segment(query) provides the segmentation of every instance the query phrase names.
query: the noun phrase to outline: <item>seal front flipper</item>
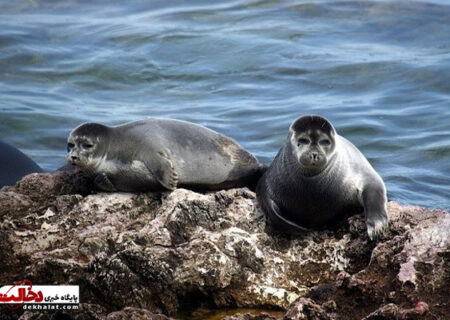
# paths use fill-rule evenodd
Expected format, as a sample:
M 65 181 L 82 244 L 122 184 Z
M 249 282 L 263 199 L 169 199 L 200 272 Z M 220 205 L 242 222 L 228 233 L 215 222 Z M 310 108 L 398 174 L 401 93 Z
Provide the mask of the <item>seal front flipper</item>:
M 368 235 L 371 240 L 377 239 L 379 237 L 384 234 L 387 229 L 388 225 L 388 219 L 386 205 L 386 193 L 383 185 L 376 183 L 370 183 L 364 187 L 362 194 L 362 199 L 366 221 Z
M 175 190 L 178 184 L 178 175 L 172 161 L 165 151 L 158 151 L 153 160 L 148 167 L 152 173 L 154 177 L 164 188 L 172 191 Z
M 112 192 L 117 191 L 117 190 L 113 184 L 106 175 L 107 174 L 102 173 L 101 174 L 97 174 L 94 178 L 94 183 L 99 189 L 103 191 Z

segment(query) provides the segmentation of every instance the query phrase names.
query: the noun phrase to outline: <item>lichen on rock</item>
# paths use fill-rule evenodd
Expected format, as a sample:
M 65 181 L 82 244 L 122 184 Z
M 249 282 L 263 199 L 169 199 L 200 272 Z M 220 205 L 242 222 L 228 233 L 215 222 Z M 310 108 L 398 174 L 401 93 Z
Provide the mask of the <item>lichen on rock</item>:
M 35 284 L 75 284 L 80 286 L 80 310 L 63 314 L 68 319 L 94 318 L 103 319 L 155 319 L 180 318 L 199 307 L 211 309 L 246 308 L 286 310 L 285 319 L 398 319 L 419 315 L 425 319 L 435 319 L 448 314 L 450 216 L 444 211 L 402 206 L 394 202 L 389 202 L 390 230 L 379 242 L 371 242 L 366 235 L 363 215 L 354 216 L 335 230 L 312 232 L 295 238 L 273 233 L 267 225 L 253 193 L 246 189 L 232 189 L 202 194 L 182 189 L 167 193 L 93 193 L 89 180 L 80 173 L 60 172 L 53 174 L 34 174 L 27 176 L 14 187 L 5 187 L 0 192 L 0 260 L 0 282 L 8 285 L 27 278 Z M 50 314 L 25 312 L 21 319 L 46 319 Z M 0 317 L 13 319 L 21 314 L 2 309 Z M 258 317 L 244 314 L 240 318 L 269 319 L 272 315 Z

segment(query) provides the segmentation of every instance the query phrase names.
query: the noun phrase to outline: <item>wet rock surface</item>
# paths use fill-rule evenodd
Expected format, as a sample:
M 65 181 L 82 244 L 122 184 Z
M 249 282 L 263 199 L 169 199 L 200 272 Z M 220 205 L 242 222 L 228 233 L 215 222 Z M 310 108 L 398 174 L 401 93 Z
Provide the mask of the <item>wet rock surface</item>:
M 402 206 L 394 202 L 389 203 L 390 230 L 378 243 L 368 240 L 363 216 L 353 216 L 335 230 L 313 232 L 294 238 L 272 233 L 266 224 L 253 192 L 243 189 L 233 189 L 203 194 L 181 189 L 168 193 L 93 193 L 88 179 L 75 172 L 59 172 L 54 174 L 33 174 L 26 177 L 14 187 L 6 187 L 0 190 L 0 284 L 13 284 L 25 279 L 31 280 L 34 285 L 75 284 L 80 286 L 80 310 L 62 313 L 13 311 L 0 307 L 0 319 L 137 319 L 195 318 L 191 312 L 199 308 L 214 309 L 248 308 L 282 310 L 284 315 L 243 313 L 214 319 L 443 319 L 449 315 L 450 259 L 450 215 L 444 211 Z

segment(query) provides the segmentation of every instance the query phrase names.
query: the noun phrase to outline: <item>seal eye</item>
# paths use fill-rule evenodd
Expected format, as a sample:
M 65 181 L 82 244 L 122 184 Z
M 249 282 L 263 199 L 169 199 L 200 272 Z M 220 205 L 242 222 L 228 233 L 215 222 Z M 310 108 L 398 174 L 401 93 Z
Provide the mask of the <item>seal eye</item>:
M 67 150 L 69 150 L 73 148 L 74 148 L 75 145 L 72 143 L 68 143 L 67 146 Z
M 329 146 L 331 144 L 330 140 L 326 139 L 323 139 L 319 141 L 319 144 L 325 146 Z
M 306 138 L 300 138 L 298 141 L 298 147 L 300 144 L 304 144 L 306 145 L 310 143 L 310 140 Z
M 83 143 L 82 146 L 84 149 L 89 149 L 93 147 L 93 144 L 85 143 Z

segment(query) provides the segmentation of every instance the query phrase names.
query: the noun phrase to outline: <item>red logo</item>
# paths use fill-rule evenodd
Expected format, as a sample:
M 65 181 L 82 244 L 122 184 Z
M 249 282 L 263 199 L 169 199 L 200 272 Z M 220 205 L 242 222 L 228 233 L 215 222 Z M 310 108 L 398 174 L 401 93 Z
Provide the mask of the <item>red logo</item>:
M 4 303 L 7 308 L 14 310 L 19 308 L 26 302 L 34 302 L 38 303 L 43 301 L 43 295 L 41 291 L 36 292 L 32 291 L 32 282 L 28 280 L 24 280 L 14 285 L 4 294 L 0 293 L 0 303 Z M 17 291 L 17 295 L 12 294 L 14 293 L 9 294 L 10 291 L 16 287 L 23 286 L 28 284 L 29 288 L 20 287 Z M 8 302 L 15 302 L 14 307 L 7 304 Z

